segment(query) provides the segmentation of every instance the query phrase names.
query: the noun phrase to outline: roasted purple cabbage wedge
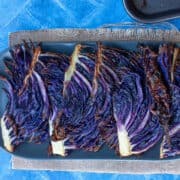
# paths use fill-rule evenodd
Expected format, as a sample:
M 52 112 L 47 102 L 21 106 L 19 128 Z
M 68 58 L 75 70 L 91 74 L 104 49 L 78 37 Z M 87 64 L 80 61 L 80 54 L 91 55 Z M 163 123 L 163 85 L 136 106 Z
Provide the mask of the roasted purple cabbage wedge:
M 66 144 L 68 148 L 69 147 L 67 143 L 69 141 L 65 141 L 65 140 L 57 142 L 59 135 L 56 134 L 57 131 L 63 131 L 65 127 L 59 128 L 61 127 L 57 127 L 59 119 L 64 117 L 63 115 L 61 118 L 62 112 L 61 114 L 61 110 L 63 107 L 63 86 L 64 76 L 65 72 L 69 65 L 69 57 L 63 54 L 53 53 L 41 53 L 38 58 L 40 63 L 36 64 L 36 69 L 42 77 L 45 87 L 47 90 L 49 101 L 50 107 L 49 105 L 49 110 L 50 112 L 48 121 L 49 125 L 49 134 L 50 142 L 48 150 L 48 153 L 51 154 L 53 149 L 55 154 L 58 154 L 57 151 L 61 154 L 65 154 L 64 147 Z M 56 133 L 54 129 L 58 130 L 56 131 Z M 57 147 L 58 145 L 58 151 L 57 149 L 56 145 Z M 61 137 L 62 139 L 62 134 Z
M 171 87 L 173 92 L 172 93 L 172 101 L 173 99 L 172 108 L 172 120 L 169 126 L 169 132 L 170 140 L 171 144 L 169 146 L 166 136 L 163 137 L 163 140 L 161 144 L 160 153 L 160 158 L 164 158 L 171 157 L 176 155 L 180 155 L 180 87 L 176 86 L 177 85 L 172 85 Z
M 62 92 L 63 100 L 63 107 L 57 111 L 59 111 L 59 115 L 53 123 L 52 126 L 52 139 L 50 149 L 49 148 L 50 153 L 59 155 L 66 156 L 71 149 L 82 149 L 88 151 L 97 151 L 101 146 L 103 142 L 102 142 L 95 118 L 96 104 L 97 103 L 92 97 L 92 83 L 94 71 L 94 58 L 88 54 L 82 54 L 81 51 L 84 48 L 79 44 L 75 46 L 73 53 L 71 57 L 69 66 L 66 71 L 64 76 L 63 93 Z
M 163 137 L 163 140 L 161 144 L 160 152 L 160 156 L 161 158 L 165 158 L 173 156 L 178 155 L 180 154 L 180 77 L 180 52 L 179 48 L 175 48 L 174 51 L 174 55 L 172 59 L 171 66 L 169 70 L 170 72 L 171 82 L 170 80 L 171 95 L 172 99 L 171 110 L 171 120 L 169 124 L 169 130 L 170 142 L 171 142 L 169 145 L 166 136 Z
M 5 60 L 8 76 L 6 77 L 1 77 L 8 83 L 8 87 L 4 88 L 8 98 L 8 103 L 5 111 L 1 119 L 1 126 L 2 136 L 5 148 L 9 151 L 13 151 L 15 147 L 19 144 L 23 142 L 27 142 L 42 143 L 48 139 L 48 126 L 49 108 L 49 104 L 46 89 L 43 82 L 41 77 L 34 69 L 35 65 L 38 60 L 38 56 L 40 52 L 40 47 L 29 46 L 27 44 L 23 45 L 19 45 L 12 49 L 11 52 L 12 60 Z
M 147 150 L 157 143 L 162 136 L 162 129 L 160 126 L 156 116 L 152 115 L 149 109 L 151 102 L 151 97 L 148 90 L 144 84 L 146 83 L 143 77 L 143 70 L 141 66 L 134 58 L 135 54 L 128 52 L 124 50 L 108 48 L 103 47 L 100 44 L 99 49 L 99 60 L 96 65 L 99 65 L 97 79 L 98 84 L 96 92 L 97 92 L 97 99 L 96 101 L 100 102 L 99 107 L 96 113 L 99 124 L 99 128 L 102 136 L 104 140 L 108 145 L 110 147 L 114 149 L 118 155 L 125 156 L 129 156 L 135 154 L 139 154 Z
M 162 129 L 158 121 L 157 117 L 151 114 L 149 108 L 151 101 L 150 95 L 146 87 L 143 86 L 141 77 L 137 74 L 129 72 L 125 74 L 122 78 L 121 84 L 117 90 L 113 97 L 113 109 L 114 117 L 116 122 L 118 143 L 116 149 L 118 149 L 118 153 L 122 156 L 128 156 L 134 154 L 139 154 L 146 151 L 158 142 L 162 136 Z
M 163 128 L 164 129 L 164 133 L 168 142 L 169 146 L 170 145 L 169 126 L 169 124 L 171 120 L 171 114 L 170 110 L 171 104 L 171 99 L 170 90 L 168 82 L 168 67 L 166 67 L 166 63 L 162 64 L 161 59 L 163 56 L 150 49 L 148 46 L 142 47 L 143 51 L 143 56 L 142 61 L 148 88 L 153 99 L 152 103 L 150 108 L 152 113 L 158 116 L 159 122 Z

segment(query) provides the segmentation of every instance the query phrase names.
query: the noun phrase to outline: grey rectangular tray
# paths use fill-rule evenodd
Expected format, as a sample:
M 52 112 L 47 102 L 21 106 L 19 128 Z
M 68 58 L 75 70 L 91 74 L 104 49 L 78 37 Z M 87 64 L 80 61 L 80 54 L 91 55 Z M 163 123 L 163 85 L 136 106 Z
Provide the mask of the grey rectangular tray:
M 139 173 L 142 174 L 157 173 L 180 174 L 180 159 L 172 160 L 161 161 L 157 160 L 139 160 L 134 161 L 130 160 L 114 159 L 116 160 L 108 159 L 110 160 L 100 159 L 96 159 L 92 160 L 88 159 L 75 159 L 71 160 L 63 159 L 53 159 L 55 160 L 43 159 L 44 160 L 25 158 L 12 155 L 12 168 L 15 169 L 47 170 L 80 171 L 92 172 L 113 173 L 131 173 L 135 174 Z M 47 30 L 25 31 L 16 32 L 9 34 L 9 46 L 20 43 L 22 38 L 28 40 L 29 38 L 34 41 L 36 40 L 40 42 L 45 41 L 49 42 L 74 41 L 78 40 L 81 41 L 89 41 L 93 40 L 95 41 L 104 39 L 109 41 L 114 40 L 133 40 L 137 41 L 142 40 L 156 40 L 165 41 L 180 42 L 180 32 L 170 31 L 155 30 L 135 29 L 122 30 L 120 29 L 116 30 L 106 29 L 96 29 L 92 30 L 84 29 L 49 29 Z
M 176 31 L 147 29 L 127 29 L 129 30 L 121 29 L 59 29 L 55 29 L 51 30 L 25 31 L 11 33 L 9 37 L 9 45 L 12 46 L 18 43 L 21 43 L 23 39 L 28 41 L 30 38 L 33 42 L 37 41 L 42 43 L 42 51 L 62 52 L 66 53 L 71 54 L 73 48 L 76 43 L 79 42 L 85 43 L 91 45 L 95 45 L 95 41 L 99 40 L 103 40 L 103 43 L 107 46 L 114 46 L 132 50 L 137 48 L 136 47 L 139 42 L 141 42 L 155 45 L 156 46 L 160 43 L 167 42 L 171 42 L 175 43 L 179 46 L 180 38 L 180 32 Z M 80 151 L 75 151 L 70 154 L 70 156 L 65 157 L 55 156 L 47 157 L 47 143 L 43 144 L 30 144 L 24 143 L 17 148 L 13 154 L 17 156 L 36 159 L 59 159 L 63 160 L 74 159 L 90 159 L 103 160 L 107 159 L 112 160 L 112 159 L 117 160 L 159 160 L 159 143 L 150 150 L 138 156 L 133 156 L 126 158 L 121 158 L 115 155 L 116 154 L 105 145 L 100 151 L 95 153 Z M 1 107 L 0 108 L 0 114 L 2 114 L 4 107 L 6 103 L 6 99 L 3 93 L 4 92 L 0 92 Z M 4 66 L 0 60 L 0 71 L 3 71 Z M 2 140 L 0 136 L 0 146 L 2 146 Z M 5 51 L 1 57 L 2 60 L 3 55 L 7 55 Z M 169 159 L 174 159 L 173 157 Z M 1 82 L 0 86 L 2 86 Z
M 161 21 L 178 17 L 180 17 L 180 0 L 123 0 L 124 5 L 129 14 L 135 19 L 142 22 L 146 23 L 150 23 L 157 22 Z

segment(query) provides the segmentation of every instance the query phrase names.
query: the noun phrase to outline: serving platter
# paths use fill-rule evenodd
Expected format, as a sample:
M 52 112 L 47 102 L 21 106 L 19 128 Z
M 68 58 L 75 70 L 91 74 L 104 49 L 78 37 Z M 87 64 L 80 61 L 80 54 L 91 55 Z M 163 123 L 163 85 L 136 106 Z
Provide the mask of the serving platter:
M 161 140 L 156 145 L 146 152 L 139 155 L 122 158 L 116 155 L 115 155 L 114 151 L 110 149 L 105 145 L 97 152 L 85 152 L 81 150 L 76 150 L 66 157 L 56 156 L 54 155 L 49 157 L 47 151 L 48 143 L 49 142 L 41 144 L 25 143 L 24 143 L 17 147 L 13 153 L 12 154 L 17 156 L 29 158 L 42 159 L 112 159 L 117 160 L 121 159 L 126 160 L 160 160 L 159 155 L 160 148 L 160 144 Z M 53 52 L 64 53 L 70 55 L 72 52 L 74 47 L 77 43 L 81 43 L 90 46 L 96 46 L 96 42 L 41 42 L 41 47 L 43 52 Z M 118 40 L 120 41 L 102 41 L 103 45 L 110 47 L 119 47 L 125 49 L 131 50 L 135 50 L 140 41 L 122 41 Z M 3 84 L 2 80 L 0 83 L 0 113 L 1 117 L 5 108 L 7 101 L 6 96 L 2 90 Z M 9 56 L 8 50 L 4 50 L 0 55 L 0 73 L 5 73 L 4 70 L 5 66 L 4 68 L 3 60 L 4 58 Z M 142 41 L 140 42 L 157 48 L 159 44 L 164 43 L 161 41 Z M 3 147 L 3 144 L 1 134 L 0 137 L 0 146 Z M 178 156 L 171 158 L 167 158 L 170 159 L 176 159 L 180 157 Z M 180 46 L 180 44 L 176 42 L 176 46 Z

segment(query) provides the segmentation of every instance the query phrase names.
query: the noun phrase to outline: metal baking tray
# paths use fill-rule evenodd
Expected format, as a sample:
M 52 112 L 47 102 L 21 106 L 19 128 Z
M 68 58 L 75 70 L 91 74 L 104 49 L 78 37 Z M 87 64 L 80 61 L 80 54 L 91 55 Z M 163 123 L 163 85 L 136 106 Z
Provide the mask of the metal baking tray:
M 48 142 L 41 144 L 28 143 L 24 143 L 18 146 L 12 154 L 18 156 L 27 158 L 42 159 L 99 159 L 104 160 L 102 159 L 127 160 L 160 160 L 159 156 L 160 152 L 160 147 L 161 139 L 158 143 L 147 151 L 139 155 L 135 155 L 128 157 L 120 157 L 115 154 L 114 150 L 112 150 L 105 145 L 97 152 L 86 152 L 82 150 L 75 150 L 72 152 L 67 157 L 55 156 L 57 155 L 52 156 L 48 156 L 47 150 L 48 144 Z M 65 53 L 69 55 L 71 54 L 76 43 L 82 43 L 80 42 L 42 42 L 41 45 L 42 51 L 46 52 L 47 51 L 54 52 Z M 118 47 L 130 50 L 134 50 L 136 49 L 139 42 L 140 41 L 104 41 L 102 42 L 105 46 L 114 47 Z M 2 88 L 4 84 L 1 80 L 0 83 L 0 116 L 2 116 L 2 114 L 5 108 L 7 101 L 6 95 L 3 91 Z M 8 56 L 8 50 L 5 50 L 4 52 L 0 54 L 0 73 L 4 73 L 4 66 L 3 61 L 2 61 L 4 57 Z M 147 41 L 143 41 L 143 43 L 158 47 L 158 45 L 163 42 L 161 41 L 151 42 Z M 81 42 L 84 44 L 91 46 L 95 46 L 97 42 Z M 0 147 L 4 148 L 3 145 L 1 134 L 1 129 L 0 131 Z M 178 159 L 180 156 L 175 156 L 177 157 L 167 158 L 168 159 Z M 175 43 L 179 46 L 180 46 L 180 43 Z
M 174 18 L 180 17 L 180 0 L 123 0 L 124 5 L 128 13 L 135 19 L 142 22 L 147 23 L 151 23 L 158 22 Z

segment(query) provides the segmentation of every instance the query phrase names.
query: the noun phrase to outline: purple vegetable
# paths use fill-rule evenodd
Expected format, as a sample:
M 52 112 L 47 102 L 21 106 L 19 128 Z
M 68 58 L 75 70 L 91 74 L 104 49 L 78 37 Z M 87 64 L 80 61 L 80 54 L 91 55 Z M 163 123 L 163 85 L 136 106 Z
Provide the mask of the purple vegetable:
M 169 128 L 170 144 L 169 144 L 166 136 L 163 137 L 163 140 L 161 144 L 160 155 L 161 158 L 171 157 L 172 156 L 179 155 L 180 153 L 180 80 L 179 76 L 180 70 L 180 61 L 179 48 L 175 48 L 174 50 L 174 54 L 173 59 L 171 63 L 171 67 L 169 69 L 171 77 L 171 82 L 169 82 L 169 86 L 170 86 L 172 102 L 171 105 L 171 120 L 169 124 Z
M 51 109 L 52 112 L 55 107 L 57 108 L 61 108 L 62 106 L 62 99 L 63 87 L 64 75 L 65 71 L 68 67 L 69 63 L 69 57 L 65 55 L 61 54 L 49 53 L 41 53 L 38 58 L 39 60 L 37 64 L 36 65 L 35 69 L 40 75 L 41 76 L 45 86 L 47 90 L 48 97 L 50 98 Z
M 8 69 L 8 75 L 5 79 L 9 86 L 5 90 L 8 96 L 8 103 L 4 114 L 1 120 L 1 125 L 4 144 L 7 150 L 13 151 L 14 147 L 23 142 L 30 142 L 41 143 L 47 140 L 48 136 L 48 128 L 49 106 L 49 102 L 47 92 L 41 77 L 34 69 L 35 63 L 38 59 L 33 55 L 37 56 L 37 52 L 39 52 L 39 48 L 34 50 L 25 44 L 25 46 L 18 46 L 11 50 L 11 54 L 13 59 L 10 61 L 6 61 L 6 65 Z
M 134 62 L 134 54 L 129 53 L 123 50 L 121 50 L 106 48 L 100 46 L 101 52 L 102 54 L 99 67 L 99 75 L 97 76 L 98 88 L 97 93 L 97 97 L 96 101 L 100 102 L 99 106 L 97 113 L 97 118 L 102 137 L 105 141 L 111 148 L 115 149 L 116 153 L 122 156 L 128 156 L 134 154 L 139 154 L 147 150 L 157 143 L 162 136 L 162 130 L 158 122 L 157 117 L 153 116 L 150 111 L 149 108 L 151 101 L 151 97 L 148 90 L 144 84 L 146 83 L 143 77 L 143 71 L 141 66 L 138 62 Z M 131 59 L 131 62 L 128 60 Z
M 169 85 L 171 78 L 171 72 L 170 74 L 171 66 L 171 62 L 172 64 L 171 60 L 173 56 L 173 47 L 172 45 L 162 44 L 164 45 L 160 45 L 159 50 L 159 52 L 157 60 L 158 63 L 162 73 L 163 73 L 163 78 L 167 86 L 169 86 Z
M 50 153 L 54 154 L 58 154 L 64 156 L 68 154 L 68 150 L 75 149 L 83 149 L 87 151 L 98 151 L 102 144 L 102 141 L 100 137 L 100 133 L 97 127 L 97 124 L 95 120 L 96 103 L 91 96 L 92 92 L 92 82 L 94 70 L 94 59 L 85 54 L 80 53 L 81 45 L 76 45 L 73 54 L 72 53 L 70 64 L 64 75 L 63 100 L 63 107 L 58 110 L 57 116 L 59 116 L 55 120 L 51 126 L 52 128 L 52 139 L 50 149 Z
M 157 143 L 162 136 L 162 130 L 159 124 L 157 117 L 153 116 L 149 110 L 149 106 L 151 101 L 150 96 L 147 89 L 143 88 L 143 84 L 141 84 L 142 79 L 138 75 L 134 73 L 126 73 L 122 78 L 122 83 L 119 88 L 116 92 L 113 97 L 113 109 L 114 117 L 116 122 L 117 130 L 116 138 L 118 138 L 118 143 L 116 146 L 116 151 L 122 156 L 128 156 L 134 154 L 139 154 L 147 150 Z

